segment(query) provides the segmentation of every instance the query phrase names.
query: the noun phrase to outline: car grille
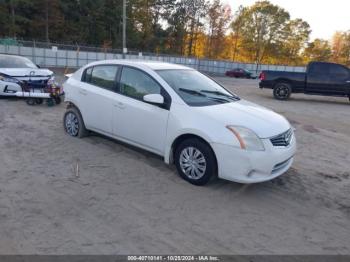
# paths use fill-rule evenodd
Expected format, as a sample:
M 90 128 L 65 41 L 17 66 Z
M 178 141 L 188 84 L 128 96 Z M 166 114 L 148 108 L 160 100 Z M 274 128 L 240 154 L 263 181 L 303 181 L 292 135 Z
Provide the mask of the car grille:
M 293 134 L 293 130 L 291 129 L 289 129 L 289 130 L 285 132 L 270 139 L 270 140 L 273 145 L 273 146 L 280 147 L 285 147 L 289 146 L 292 139 Z

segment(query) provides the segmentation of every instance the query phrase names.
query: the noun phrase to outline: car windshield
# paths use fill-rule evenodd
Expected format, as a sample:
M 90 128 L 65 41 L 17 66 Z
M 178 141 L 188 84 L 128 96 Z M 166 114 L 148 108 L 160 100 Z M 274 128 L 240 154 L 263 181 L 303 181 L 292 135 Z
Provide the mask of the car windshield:
M 239 97 L 231 93 L 217 83 L 213 80 L 199 72 L 195 70 L 182 69 L 174 69 L 172 70 L 157 70 L 157 72 L 175 91 L 188 105 L 193 106 L 206 106 L 219 104 L 228 103 L 239 100 Z
M 27 58 L 23 57 L 13 56 L 0 56 L 0 68 L 31 68 L 36 69 L 37 67 L 32 61 Z
M 251 74 L 251 72 L 245 69 L 243 69 L 240 68 L 236 70 L 238 71 L 242 71 L 249 74 L 250 72 Z

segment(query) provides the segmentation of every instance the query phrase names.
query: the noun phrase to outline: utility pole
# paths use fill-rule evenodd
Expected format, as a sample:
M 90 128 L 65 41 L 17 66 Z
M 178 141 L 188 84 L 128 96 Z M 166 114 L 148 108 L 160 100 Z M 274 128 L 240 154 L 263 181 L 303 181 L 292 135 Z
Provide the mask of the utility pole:
M 122 49 L 123 55 L 123 59 L 125 59 L 125 56 L 127 52 L 126 43 L 126 0 L 123 0 L 123 26 L 122 30 L 123 36 L 123 51 Z
M 45 5 L 45 31 L 46 41 L 48 44 L 49 40 L 49 0 L 46 0 Z
M 15 9 L 15 5 L 13 1 L 14 0 L 10 0 L 11 17 L 11 23 L 12 21 L 11 30 L 10 28 L 11 33 L 10 33 L 12 37 L 16 39 L 16 26 Z

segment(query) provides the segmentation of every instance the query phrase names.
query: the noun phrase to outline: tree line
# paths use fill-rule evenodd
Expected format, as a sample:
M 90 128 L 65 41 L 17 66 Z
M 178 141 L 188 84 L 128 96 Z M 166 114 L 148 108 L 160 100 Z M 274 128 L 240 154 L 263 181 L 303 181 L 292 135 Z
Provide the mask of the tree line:
M 129 49 L 159 53 L 232 60 L 241 62 L 298 65 L 304 64 L 311 60 L 324 61 L 332 61 L 350 65 L 350 32 L 336 32 L 331 41 L 320 39 L 310 40 L 311 29 L 308 23 L 301 19 L 291 19 L 288 11 L 267 1 L 258 1 L 250 6 L 241 6 L 234 11 L 220 0 L 127 0 L 127 45 Z M 122 48 L 122 0 L 0 0 L 0 36 L 12 38 L 84 45 L 90 45 L 106 48 Z

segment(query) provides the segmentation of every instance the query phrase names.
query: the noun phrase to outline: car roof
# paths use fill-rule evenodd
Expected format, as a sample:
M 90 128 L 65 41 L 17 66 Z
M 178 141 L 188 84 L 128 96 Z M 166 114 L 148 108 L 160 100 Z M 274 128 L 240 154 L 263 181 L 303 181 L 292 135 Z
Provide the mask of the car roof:
M 156 61 L 144 60 L 140 60 L 117 59 L 113 60 L 108 60 L 98 61 L 91 64 L 90 65 L 112 64 L 118 64 L 125 65 L 134 66 L 142 68 L 146 67 L 153 70 L 171 70 L 175 69 L 180 70 L 184 70 L 194 69 L 181 65 L 168 63 Z
M 0 57 L 3 58 L 15 58 L 13 57 L 18 58 L 22 58 L 29 59 L 27 57 L 16 55 L 6 54 L 0 53 Z

